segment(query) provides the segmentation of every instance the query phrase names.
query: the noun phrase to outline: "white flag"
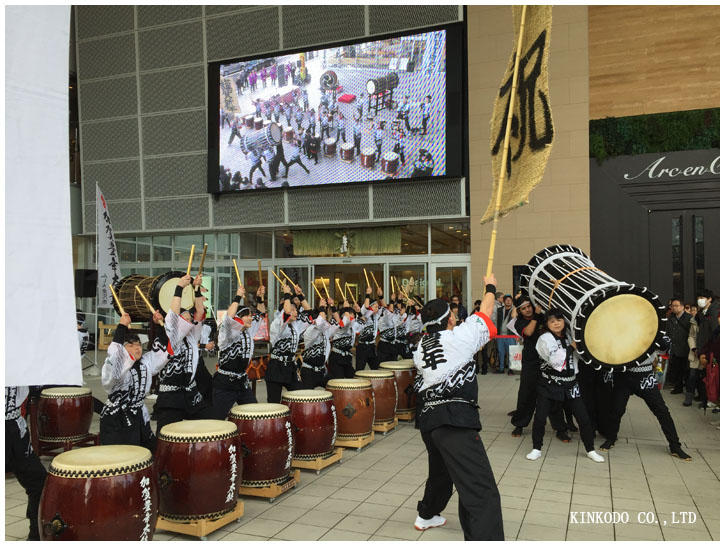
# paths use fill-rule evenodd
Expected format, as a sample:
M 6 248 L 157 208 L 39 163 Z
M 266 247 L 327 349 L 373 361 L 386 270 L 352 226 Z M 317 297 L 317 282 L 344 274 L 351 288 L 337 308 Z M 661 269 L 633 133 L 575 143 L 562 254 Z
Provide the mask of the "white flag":
M 97 259 L 98 280 L 97 291 L 97 308 L 104 308 L 113 307 L 113 301 L 109 288 L 109 284 L 114 284 L 120 280 L 120 271 L 116 246 L 107 205 L 100 189 L 96 183 L 96 229 L 98 250 Z

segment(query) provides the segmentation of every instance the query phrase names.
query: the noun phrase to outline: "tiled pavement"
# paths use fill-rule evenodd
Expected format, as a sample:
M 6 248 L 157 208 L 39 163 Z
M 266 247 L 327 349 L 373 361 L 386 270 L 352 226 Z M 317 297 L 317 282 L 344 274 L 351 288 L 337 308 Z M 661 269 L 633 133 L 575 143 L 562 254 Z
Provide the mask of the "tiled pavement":
M 673 459 L 666 450 L 667 445 L 655 419 L 640 399 L 632 398 L 621 427 L 620 440 L 614 449 L 604 454 L 606 462 L 598 465 L 585 458 L 576 433 L 572 443 L 563 444 L 548 430 L 541 459 L 533 463 L 524 458 L 531 447 L 530 429 L 520 438 L 513 438 L 506 414 L 515 404 L 519 377 L 491 374 L 479 377 L 479 400 L 484 428 L 482 436 L 501 494 L 506 540 L 719 540 L 720 483 L 719 478 L 719 430 L 709 424 L 719 416 L 681 406 L 682 396 L 664 395 L 676 424 L 684 449 L 694 457 L 690 463 Z M 303 470 L 300 485 L 273 502 L 249 497 L 243 498 L 245 513 L 242 519 L 210 534 L 208 540 L 462 540 L 455 493 L 443 514 L 449 520 L 445 527 L 419 532 L 413 528 L 417 501 L 421 498 L 427 470 L 425 450 L 420 437 L 411 424 L 402 424 L 387 436 L 377 435 L 374 443 L 360 451 L 346 450 L 342 462 L 322 471 L 320 475 Z M 27 536 L 26 495 L 13 477 L 5 481 L 5 539 L 14 540 Z M 575 523 L 569 520 L 571 511 L 628 513 L 629 523 Z M 672 512 L 693 512 L 695 523 L 673 523 Z M 157 531 L 154 540 L 185 540 L 192 537 Z M 86 378 L 96 397 L 106 400 L 98 378 Z M 258 384 L 258 400 L 265 400 L 264 382 Z M 637 523 L 639 513 L 643 522 L 648 517 L 658 523 Z M 95 415 L 92 430 L 98 431 L 98 419 Z

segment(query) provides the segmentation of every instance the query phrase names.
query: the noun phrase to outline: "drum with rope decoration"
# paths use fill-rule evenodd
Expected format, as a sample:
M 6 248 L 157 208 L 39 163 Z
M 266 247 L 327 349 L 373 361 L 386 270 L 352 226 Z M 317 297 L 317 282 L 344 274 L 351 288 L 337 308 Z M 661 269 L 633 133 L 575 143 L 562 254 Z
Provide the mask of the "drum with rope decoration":
M 628 367 L 640 366 L 656 351 L 666 350 L 664 339 L 666 332 L 665 307 L 657 296 L 645 287 L 617 280 L 598 268 L 583 251 L 570 245 L 554 245 L 537 252 L 528 263 L 529 273 L 522 275 L 522 291 L 531 298 L 532 303 L 544 309 L 559 308 L 565 312 L 570 332 L 577 346 L 577 351 L 583 362 L 598 369 L 602 366 L 623 371 Z

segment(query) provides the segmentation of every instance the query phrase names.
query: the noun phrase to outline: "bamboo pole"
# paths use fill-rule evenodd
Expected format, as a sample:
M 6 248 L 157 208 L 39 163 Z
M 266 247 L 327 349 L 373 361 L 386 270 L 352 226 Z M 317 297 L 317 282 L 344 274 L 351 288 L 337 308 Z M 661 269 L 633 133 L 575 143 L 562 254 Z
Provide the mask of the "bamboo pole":
M 189 275 L 190 273 L 192 263 L 194 255 L 195 250 L 195 246 L 196 245 L 192 244 L 190 252 L 186 274 Z
M 498 182 L 494 215 L 492 231 L 486 275 L 487 276 L 492 273 L 493 264 L 499 219 L 499 214 L 502 196 L 503 184 L 506 173 L 506 169 L 509 151 L 509 145 L 514 106 L 518 83 L 518 76 L 520 60 L 522 48 L 525 19 L 527 6 L 525 4 L 522 8 L 521 21 L 513 72 L 511 94 L 509 104 L 505 136 Z M 484 287 L 484 297 L 485 295 L 485 285 Z
M 199 275 L 201 275 L 203 270 L 203 267 L 205 259 L 207 252 L 208 244 L 206 243 L 205 242 L 204 246 L 200 264 L 199 269 Z
M 124 309 L 120 302 L 114 289 L 112 284 L 108 284 L 112 295 L 120 311 L 121 315 L 125 313 Z
M 238 286 L 242 286 L 242 282 L 239 274 L 238 267 L 235 259 L 234 258 L 232 259 L 236 275 L 238 282 Z
M 259 283 L 259 287 L 264 286 L 262 276 L 261 260 L 257 260 L 258 269 Z

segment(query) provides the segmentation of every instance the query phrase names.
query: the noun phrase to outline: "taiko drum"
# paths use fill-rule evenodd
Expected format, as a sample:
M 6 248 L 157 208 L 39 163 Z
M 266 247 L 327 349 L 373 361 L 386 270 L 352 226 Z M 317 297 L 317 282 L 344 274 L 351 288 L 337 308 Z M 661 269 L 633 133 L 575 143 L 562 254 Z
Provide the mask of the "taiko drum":
M 215 518 L 234 510 L 237 504 L 237 496 L 242 470 L 241 442 L 236 426 L 228 421 L 216 420 L 189 420 L 169 424 L 162 427 L 157 441 L 155 469 L 159 485 L 159 513 L 166 519 L 187 520 Z
M 290 408 L 282 404 L 258 403 L 233 406 L 227 418 L 237 426 L 245 453 L 244 466 L 241 485 L 248 487 L 262 487 L 283 482 L 288 479 L 294 452 L 294 442 L 290 417 Z
M 72 386 L 74 387 L 55 387 L 42 390 L 38 404 L 38 435 L 40 440 L 48 442 L 61 442 L 79 440 L 88 435 L 93 413 L 93 401 L 90 388 Z
M 356 377 L 369 380 L 371 383 L 374 394 L 375 401 L 374 422 L 375 425 L 392 423 L 394 421 L 397 407 L 397 385 L 393 371 L 382 369 L 376 370 L 360 370 L 355 373 Z
M 326 389 L 332 393 L 337 416 L 338 426 L 337 439 L 344 440 L 365 437 L 371 435 L 375 411 L 375 398 L 371 383 L 368 379 L 356 378 L 349 378 L 345 379 L 332 379 L 326 384 Z
M 380 363 L 380 368 L 389 370 L 394 373 L 397 386 L 397 408 L 396 413 L 400 414 L 414 411 L 416 407 L 416 397 L 413 385 L 416 375 L 416 369 L 411 358 L 402 360 L 384 362 Z
M 155 529 L 158 511 L 158 498 L 157 483 L 154 478 L 152 454 L 148 449 L 138 446 L 120 445 L 81 448 L 59 454 L 52 460 L 40 500 L 38 522 L 41 540 L 80 540 L 84 541 L 115 540 L 151 540 Z
M 283 405 L 289 406 L 295 447 L 294 458 L 306 460 L 329 456 L 333 451 L 337 430 L 337 419 L 332 393 L 324 390 L 297 390 L 285 393 L 281 400 Z

